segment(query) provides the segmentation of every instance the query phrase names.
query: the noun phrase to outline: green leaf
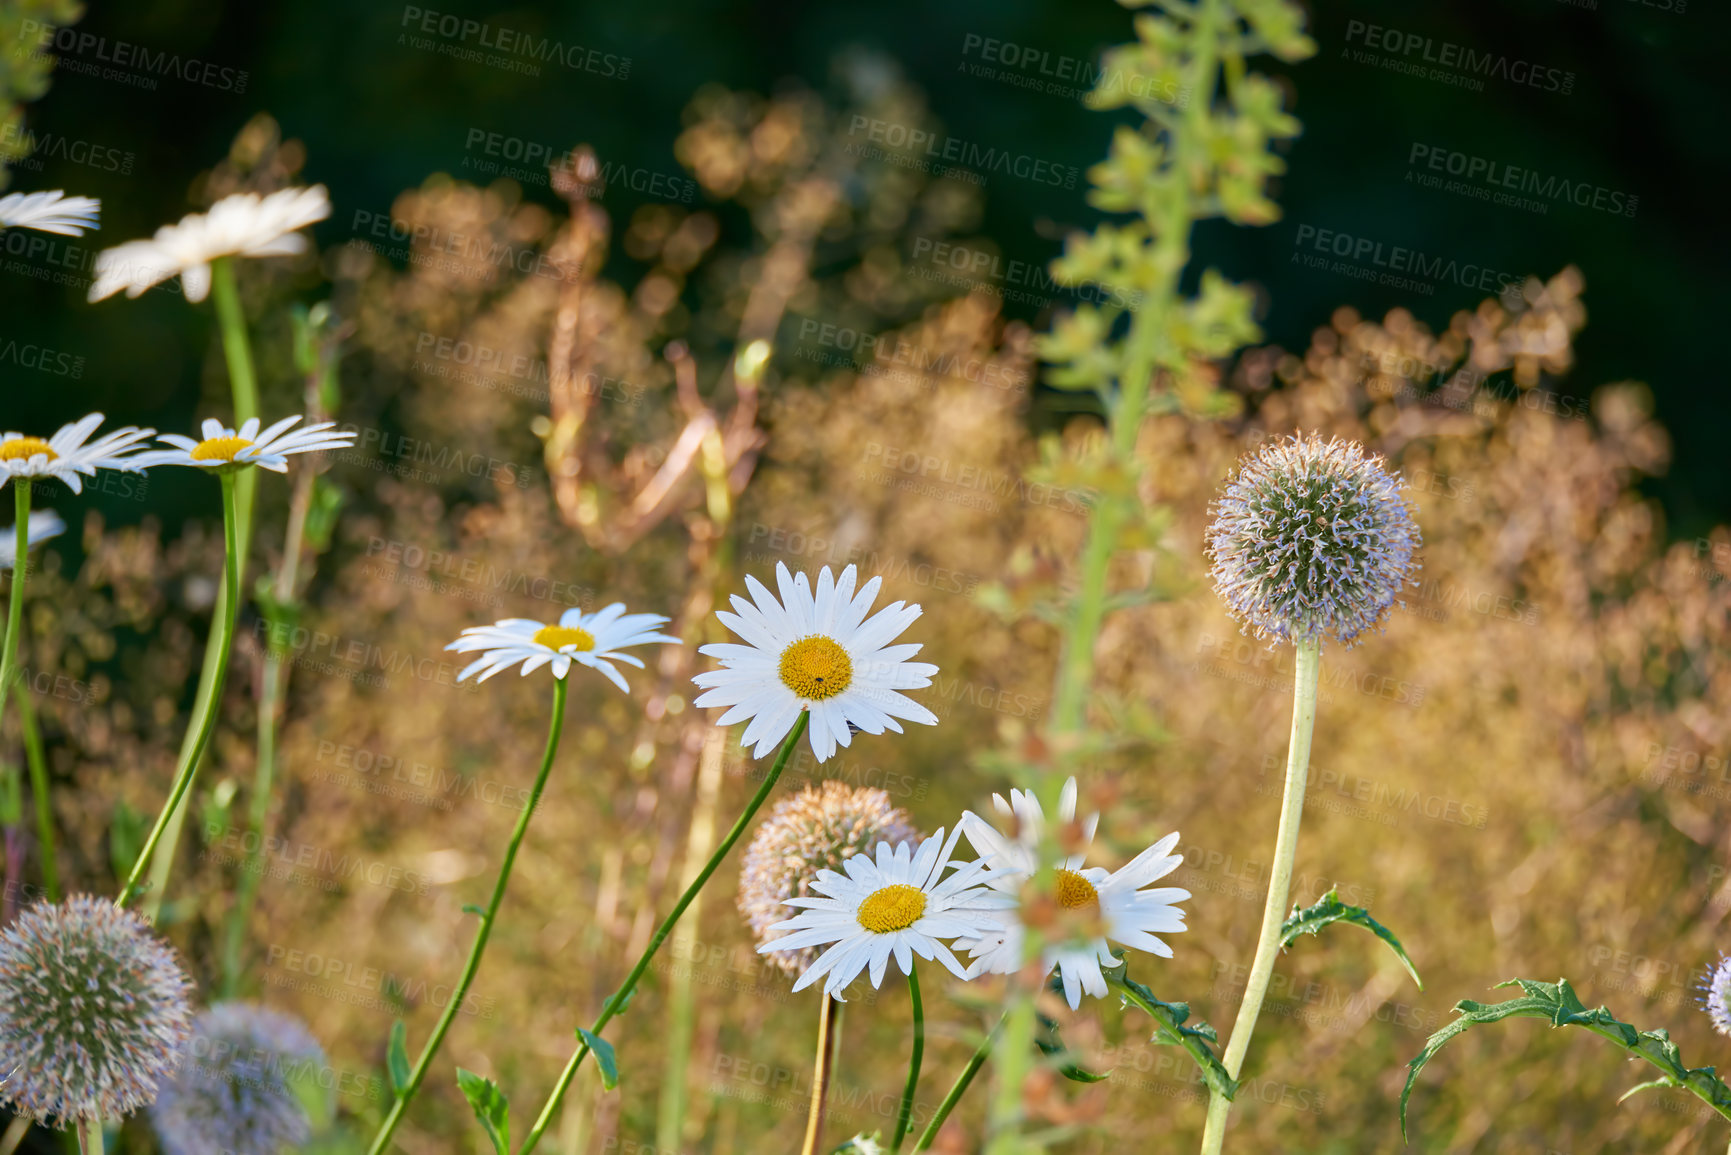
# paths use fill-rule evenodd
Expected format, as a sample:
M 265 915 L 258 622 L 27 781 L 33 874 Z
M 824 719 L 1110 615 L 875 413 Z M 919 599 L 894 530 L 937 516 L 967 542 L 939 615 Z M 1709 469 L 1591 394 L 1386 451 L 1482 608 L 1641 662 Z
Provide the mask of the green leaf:
M 466 913 L 471 913 L 484 919 L 486 915 L 485 909 L 475 904 L 464 904 L 461 909 Z
M 492 1143 L 497 1155 L 509 1155 L 510 1150 L 508 1101 L 501 1089 L 492 1081 L 462 1068 L 457 1068 L 457 1081 L 460 1090 L 469 1103 Z
M 1070 1052 L 1059 1036 L 1059 1024 L 1041 1013 L 1038 1017 L 1040 1027 L 1035 1038 L 1036 1045 L 1046 1057 L 1057 1059 L 1057 1069 L 1069 1080 L 1082 1083 L 1095 1083 L 1107 1079 L 1109 1074 L 1097 1074 L 1089 1071 L 1069 1059 Z
M 611 1044 L 583 1028 L 578 1028 L 576 1033 L 594 1054 L 601 1073 L 604 1090 L 614 1090 L 618 1085 L 618 1071 L 615 1053 Z
M 1137 1006 L 1155 1020 L 1156 1032 L 1151 1041 L 1157 1044 L 1178 1046 L 1189 1053 L 1200 1069 L 1204 1080 L 1211 1090 L 1230 1101 L 1236 1093 L 1238 1084 L 1214 1053 L 1213 1046 L 1218 1044 L 1217 1032 L 1208 1024 L 1200 1020 L 1193 1026 L 1186 1026 L 1190 1011 L 1187 1003 L 1166 1003 L 1154 995 L 1150 989 L 1128 977 L 1127 963 L 1120 962 L 1119 967 L 1106 972 L 1107 980 L 1119 990 L 1126 1003 Z
M 410 1067 L 406 1053 L 406 1023 L 401 1019 L 397 1019 L 391 1030 L 387 1054 L 387 1063 L 389 1075 L 394 1092 L 399 1098 L 407 1094 L 411 1075 Z
M 1318 934 L 1322 928 L 1336 922 L 1343 922 L 1362 927 L 1375 935 L 1387 944 L 1403 965 L 1421 991 L 1424 989 L 1422 981 L 1400 941 L 1394 934 L 1371 917 L 1365 908 L 1345 904 L 1340 901 L 1336 890 L 1332 888 L 1314 904 L 1301 910 L 1295 904 L 1293 911 L 1282 924 L 1280 941 L 1282 949 L 1288 948 L 1300 934 Z
M 1660 1070 L 1661 1078 L 1634 1086 L 1623 1098 L 1656 1087 L 1676 1087 L 1690 1091 L 1727 1119 L 1731 1119 L 1731 1088 L 1717 1077 L 1714 1067 L 1688 1068 L 1683 1064 L 1679 1050 L 1664 1029 L 1642 1031 L 1615 1018 L 1604 1005 L 1588 1011 L 1566 978 L 1554 983 L 1515 978 L 1497 986 L 1520 985 L 1525 995 L 1501 1003 L 1488 1005 L 1462 999 L 1454 1009 L 1461 1017 L 1444 1026 L 1427 1040 L 1421 1053 L 1409 1062 L 1409 1074 L 1399 1102 L 1403 1140 L 1406 1136 L 1406 1106 L 1419 1073 L 1447 1042 L 1474 1026 L 1514 1017 L 1534 1017 L 1548 1020 L 1553 1027 L 1580 1026 L 1607 1039 Z

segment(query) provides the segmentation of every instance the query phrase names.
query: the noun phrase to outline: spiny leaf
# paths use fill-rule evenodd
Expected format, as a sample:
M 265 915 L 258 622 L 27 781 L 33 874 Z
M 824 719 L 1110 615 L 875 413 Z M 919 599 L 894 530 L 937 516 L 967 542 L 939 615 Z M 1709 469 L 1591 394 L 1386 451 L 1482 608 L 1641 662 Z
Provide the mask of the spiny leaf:
M 618 1071 L 615 1053 L 611 1044 L 584 1028 L 577 1028 L 577 1034 L 595 1056 L 601 1075 L 604 1090 L 614 1090 L 618 1084 Z
M 1117 988 L 1125 1001 L 1138 1007 L 1155 1020 L 1156 1032 L 1151 1041 L 1158 1044 L 1179 1046 L 1189 1053 L 1200 1069 L 1204 1080 L 1210 1089 L 1230 1101 L 1235 1094 L 1238 1085 L 1215 1054 L 1212 1045 L 1218 1045 L 1218 1035 L 1208 1023 L 1199 1021 L 1193 1026 L 1186 1026 L 1190 1011 L 1187 1003 L 1167 1003 L 1156 997 L 1150 989 L 1128 977 L 1127 963 L 1120 963 L 1115 973 L 1107 972 L 1108 981 Z
M 506 1097 L 500 1088 L 492 1081 L 462 1068 L 457 1068 L 457 1081 L 460 1090 L 469 1103 L 492 1143 L 497 1155 L 510 1155 L 509 1128 L 509 1109 Z
M 1401 1132 L 1406 1139 L 1406 1107 L 1418 1074 L 1443 1045 L 1472 1026 L 1500 1021 L 1510 1017 L 1534 1017 L 1548 1020 L 1553 1027 L 1580 1026 L 1607 1039 L 1660 1070 L 1661 1078 L 1633 1087 L 1623 1098 L 1654 1087 L 1677 1087 L 1690 1091 L 1727 1119 L 1731 1119 L 1731 1088 L 1718 1078 L 1713 1067 L 1687 1068 L 1665 1029 L 1639 1031 L 1632 1025 L 1615 1018 L 1604 1005 L 1588 1010 L 1581 1002 L 1566 978 L 1554 983 L 1515 978 L 1497 986 L 1519 985 L 1526 994 L 1502 1003 L 1488 1005 L 1462 999 L 1454 1009 L 1461 1016 L 1432 1035 L 1418 1056 L 1409 1062 L 1409 1073 L 1400 1099 Z
M 406 1023 L 401 1019 L 397 1019 L 391 1030 L 387 1053 L 387 1061 L 388 1071 L 394 1092 L 399 1098 L 407 1094 L 411 1074 L 406 1052 Z
M 1281 926 L 1281 948 L 1286 949 L 1301 934 L 1316 934 L 1324 927 L 1336 922 L 1344 922 L 1363 927 L 1385 942 L 1399 959 L 1422 992 L 1423 983 L 1400 941 L 1394 934 L 1371 917 L 1365 908 L 1345 904 L 1340 901 L 1336 889 L 1332 888 L 1311 907 L 1300 909 L 1296 906 Z

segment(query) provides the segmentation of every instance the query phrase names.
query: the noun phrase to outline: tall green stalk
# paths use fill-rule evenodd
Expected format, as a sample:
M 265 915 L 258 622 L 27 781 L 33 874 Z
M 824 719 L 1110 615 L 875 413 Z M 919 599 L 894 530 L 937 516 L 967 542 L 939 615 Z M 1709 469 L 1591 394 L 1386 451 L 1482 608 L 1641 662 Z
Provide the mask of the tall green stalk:
M 602 1012 L 587 1033 L 597 1038 L 610 1020 L 623 1010 L 652 959 L 681 917 L 741 836 L 775 786 L 794 747 L 806 731 L 809 714 L 802 710 L 779 751 L 768 775 L 746 808 L 701 871 L 657 929 L 645 950 L 621 986 L 606 1002 Z M 582 1061 L 591 1052 L 588 1042 L 579 1045 L 561 1073 L 543 1108 L 517 1154 L 526 1155 L 534 1150 L 549 1125 Z
M 216 672 L 208 694 L 195 704 L 195 712 L 188 729 L 190 744 L 184 748 L 169 797 L 151 830 L 115 902 L 124 908 L 137 894 L 144 871 L 150 867 L 174 815 L 180 812 L 214 729 L 220 697 L 229 662 L 238 611 L 242 558 L 238 537 L 237 496 L 237 471 L 224 469 L 218 473 L 222 489 L 225 546 L 224 597 L 217 603 L 222 612 L 213 624 L 216 635 L 206 653 L 207 667 L 214 661 Z M 168 877 L 166 869 L 152 872 L 153 892 L 146 914 L 153 922 L 163 897 L 154 880 Z M 172 857 L 173 845 L 164 848 L 163 857 Z M 239 472 L 250 473 L 252 466 Z
M 912 1008 L 913 1039 L 907 1078 L 890 1147 L 892 1152 L 899 1150 L 907 1132 L 916 1093 L 918 1080 L 922 1063 L 925 1039 L 925 1021 L 920 989 L 917 977 L 917 968 L 910 967 L 907 976 Z
M 552 716 L 542 762 L 529 798 L 515 825 L 499 871 L 488 907 L 484 913 L 460 977 L 446 1006 L 412 1070 L 407 1083 L 397 1089 L 396 1099 L 369 1148 L 370 1155 L 382 1155 L 420 1086 L 474 979 L 509 882 L 515 859 L 545 787 L 559 744 L 565 712 L 568 684 L 567 678 L 555 678 Z
M 16 514 L 15 535 L 15 552 L 4 642 L 0 649 L 0 723 L 4 718 L 5 706 L 13 681 L 18 676 L 17 655 L 21 634 L 23 597 L 28 574 L 28 526 L 31 503 L 31 480 L 26 477 L 13 477 L 12 483 L 15 493 Z
M 1316 713 L 1320 662 L 1320 642 L 1315 638 L 1296 643 L 1294 704 L 1279 828 L 1260 935 L 1245 992 L 1222 1063 L 1235 1080 L 1240 1074 L 1281 947 L 1281 928 L 1289 907 L 1290 889 L 1305 794 L 1312 735 Z M 1220 1155 L 1231 1101 L 1211 1090 L 1202 1150 L 1207 1155 Z
M 942 1126 L 992 1052 L 994 1043 L 1003 1026 L 1003 1017 L 980 1043 L 940 1104 L 913 1148 L 913 1155 L 928 1150 L 935 1140 Z
M 230 378 L 235 427 L 258 415 L 258 393 L 252 356 L 233 266 L 234 258 L 224 257 L 212 263 L 212 296 Z M 144 899 L 145 916 L 156 921 L 172 870 L 186 812 L 183 802 L 170 815 L 163 833 L 164 849 L 152 867 L 149 890 Z M 219 649 L 208 642 L 194 701 L 193 717 L 204 716 L 218 700 L 228 658 L 227 647 Z M 246 469 L 236 477 L 236 535 L 239 557 L 244 560 L 249 554 L 257 478 L 255 469 Z M 212 636 L 217 632 L 217 623 L 237 613 L 239 586 L 231 596 L 227 583 L 219 590 L 213 610 Z M 189 726 L 178 758 L 182 767 L 193 757 L 195 730 Z
M 27 684 L 19 683 L 15 690 L 32 790 L 45 894 L 50 902 L 59 902 L 57 849 L 45 756 L 36 715 Z

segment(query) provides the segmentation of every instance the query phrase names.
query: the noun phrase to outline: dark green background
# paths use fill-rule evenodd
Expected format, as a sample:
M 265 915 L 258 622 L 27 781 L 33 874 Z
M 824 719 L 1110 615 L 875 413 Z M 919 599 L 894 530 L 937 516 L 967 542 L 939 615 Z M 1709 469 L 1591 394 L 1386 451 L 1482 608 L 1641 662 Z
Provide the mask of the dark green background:
M 1572 262 L 1586 272 L 1589 321 L 1566 393 L 1625 378 L 1649 381 L 1678 450 L 1671 474 L 1649 486 L 1670 511 L 1672 536 L 1689 537 L 1731 517 L 1731 472 L 1723 468 L 1731 416 L 1724 394 L 1720 210 L 1726 183 L 1725 18 L 1708 0 L 1598 1 L 1596 8 L 1526 0 L 1512 4 L 1322 5 L 1310 15 L 1319 55 L 1287 70 L 1305 129 L 1277 191 L 1287 219 L 1267 230 L 1201 229 L 1199 258 L 1267 288 L 1267 335 L 1293 349 L 1342 302 L 1374 315 L 1402 303 L 1435 328 L 1485 294 L 1453 285 L 1421 298 L 1293 264 L 1295 232 L 1303 222 L 1516 273 L 1550 274 Z M 188 182 L 222 156 L 238 127 L 264 109 L 309 146 L 308 178 L 329 184 L 337 212 L 314 232 L 327 247 L 352 236 L 355 210 L 385 213 L 398 192 L 441 170 L 461 175 L 466 132 L 477 127 L 557 145 L 589 141 L 605 157 L 672 173 L 681 110 L 700 82 L 767 90 L 791 76 L 830 91 L 837 54 L 860 45 L 893 57 L 928 94 L 932 110 L 954 136 L 1082 167 L 1102 157 L 1113 119 L 1061 98 L 967 75 L 960 69 L 970 33 L 1083 59 L 1130 37 L 1130 14 L 1113 3 L 1012 0 L 814 5 L 665 3 L 494 6 L 441 0 L 430 7 L 632 58 L 626 81 L 552 67 L 525 77 L 399 45 L 404 6 L 345 0 L 218 4 L 182 0 L 134 5 L 94 3 L 76 30 L 205 59 L 250 73 L 244 96 L 164 77 L 155 92 L 65 72 L 30 113 L 32 128 L 133 152 L 130 176 L 61 161 L 15 173 L 14 189 L 62 187 L 104 199 L 99 248 L 141 235 L 187 211 Z M 192 419 L 212 334 L 210 313 L 166 295 L 88 307 L 77 291 L 10 273 L 0 276 L 0 340 L 37 341 L 86 359 L 80 380 L 3 366 L 4 427 L 40 429 L 98 407 L 117 419 L 180 428 Z M 1405 179 L 1414 142 L 1432 144 L 1639 196 L 1634 219 L 1559 203 L 1542 216 L 1416 187 Z M 1574 73 L 1572 93 L 1547 93 L 1492 79 L 1482 94 L 1394 73 L 1342 55 L 1353 18 Z M 1080 192 L 992 178 L 983 228 L 1011 258 L 1045 260 L 1068 228 L 1091 221 Z M 112 496 L 98 499 L 116 521 L 136 520 L 144 506 Z M 616 220 L 630 211 L 630 195 L 608 193 Z

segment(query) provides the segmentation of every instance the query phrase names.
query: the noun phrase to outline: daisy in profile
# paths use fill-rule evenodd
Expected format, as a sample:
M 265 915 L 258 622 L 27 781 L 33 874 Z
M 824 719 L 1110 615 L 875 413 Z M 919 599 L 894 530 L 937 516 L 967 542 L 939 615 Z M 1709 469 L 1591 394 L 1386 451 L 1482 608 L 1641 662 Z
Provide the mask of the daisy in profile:
M 0 228 L 24 228 L 64 236 L 81 236 L 88 229 L 97 229 L 100 204 L 98 199 L 79 196 L 66 196 L 62 190 L 32 193 L 12 193 L 0 198 Z
M 207 213 L 186 215 L 179 223 L 160 227 L 151 239 L 128 242 L 100 253 L 95 263 L 96 276 L 89 292 L 89 301 L 100 301 L 123 289 L 134 299 L 153 286 L 179 274 L 186 299 L 195 303 L 203 300 L 211 288 L 211 262 L 234 256 L 259 257 L 300 254 L 308 247 L 306 237 L 297 231 L 329 216 L 330 202 L 324 185 L 307 188 L 289 188 L 264 196 L 252 192 L 232 195 L 216 203 Z
M 459 683 L 478 672 L 480 682 L 520 662 L 523 677 L 549 664 L 556 679 L 564 680 L 574 662 L 599 671 L 623 691 L 629 692 L 628 684 L 611 663 L 617 661 L 643 669 L 643 661 L 622 651 L 624 647 L 650 643 L 679 644 L 679 639 L 657 632 L 670 619 L 656 614 L 626 614 L 623 603 L 614 603 L 588 616 L 575 607 L 566 611 L 555 625 L 528 619 L 504 619 L 490 626 L 468 628 L 445 649 L 461 652 L 482 651 L 481 656 L 458 674 Z
M 960 830 L 953 831 L 946 840 L 942 828 L 919 844 L 879 842 L 874 853 L 859 853 L 843 861 L 842 872 L 820 869 L 808 887 L 819 897 L 790 898 L 785 905 L 804 908 L 802 913 L 767 929 L 789 933 L 759 946 L 759 953 L 828 946 L 791 988 L 797 992 L 826 976 L 825 993 L 835 998 L 865 970 L 874 988 L 879 987 L 892 957 L 903 974 L 913 976 L 913 956 L 939 961 L 960 978 L 971 976 L 941 939 L 974 939 L 992 933 L 998 924 L 998 913 L 1014 900 L 992 889 L 993 873 L 985 861 L 955 864 L 950 861 Z
M 154 434 L 155 430 L 128 426 L 105 434 L 93 442 L 87 441 L 104 420 L 102 413 L 92 413 L 61 428 L 47 440 L 17 432 L 0 432 L 0 485 L 11 479 L 53 478 L 62 481 L 76 494 L 82 490 L 81 476 L 94 477 L 98 469 L 114 469 L 134 472 L 149 464 L 142 454 L 127 454 Z
M 1184 932 L 1184 912 L 1174 904 L 1190 897 L 1190 892 L 1179 888 L 1142 889 L 1173 871 L 1183 860 L 1173 853 L 1179 834 L 1167 835 L 1115 872 L 1083 865 L 1098 822 L 1097 813 L 1082 821 L 1083 849 L 1056 862 L 1056 901 L 1063 910 L 1094 914 L 1104 933 L 1089 940 L 1046 944 L 1041 955 L 1046 974 L 1057 968 L 1069 1007 L 1078 1009 L 1082 992 L 1104 998 L 1109 990 L 1103 972 L 1120 964 L 1111 942 L 1170 959 L 1173 950 L 1155 934 Z M 1044 815 L 1033 793 L 1013 790 L 1009 802 L 994 794 L 994 804 L 1001 817 L 1014 823 L 1016 835 L 1009 838 L 971 812 L 965 812 L 958 826 L 983 861 L 1004 869 L 989 882 L 995 888 L 1017 896 L 1034 872 Z M 969 974 L 1014 972 L 1021 969 L 1024 929 L 1015 910 L 1006 911 L 995 932 L 958 945 L 975 960 Z M 1066 782 L 1060 801 L 1059 819 L 1067 824 L 1075 820 L 1077 789 L 1074 777 Z
M 227 428 L 214 419 L 206 419 L 202 426 L 203 441 L 174 434 L 161 434 L 158 440 L 175 448 L 167 450 L 154 450 L 139 456 L 140 465 L 176 465 L 231 471 L 247 466 L 256 466 L 282 473 L 287 471 L 287 456 L 353 446 L 355 433 L 337 430 L 334 422 L 323 422 L 297 429 L 290 428 L 303 418 L 297 415 L 280 420 L 262 431 L 258 418 L 247 419 L 238 430 Z
M 717 643 L 701 647 L 699 652 L 717 658 L 723 668 L 698 674 L 692 680 L 706 691 L 693 703 L 699 707 L 728 706 L 717 724 L 726 726 L 751 718 L 741 740 L 760 759 L 789 733 L 802 711 L 809 712 L 809 740 L 818 762 L 824 761 L 850 742 L 853 729 L 876 735 L 889 730 L 902 733 L 897 717 L 933 726 L 937 716 L 898 691 L 929 686 L 937 666 L 909 661 L 921 648 L 920 644 L 889 644 L 920 616 L 920 606 L 897 601 L 867 619 L 882 582 L 875 577 L 855 594 L 856 569 L 848 565 L 838 581 L 827 566 L 819 574 L 815 594 L 805 573 L 794 576 L 779 562 L 776 571 L 780 601 L 752 576 L 745 579 L 756 605 L 735 594 L 731 599 L 735 612 L 717 611 L 718 620 L 748 644 Z
M 66 525 L 59 515 L 51 511 L 32 511 L 26 523 L 27 549 L 57 536 L 64 532 Z M 15 527 L 0 528 L 0 571 L 10 570 L 14 566 L 16 551 L 16 534 Z

